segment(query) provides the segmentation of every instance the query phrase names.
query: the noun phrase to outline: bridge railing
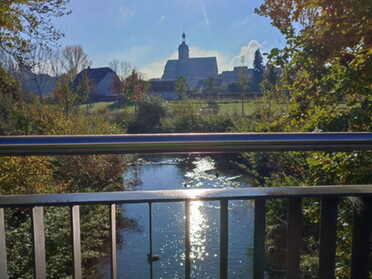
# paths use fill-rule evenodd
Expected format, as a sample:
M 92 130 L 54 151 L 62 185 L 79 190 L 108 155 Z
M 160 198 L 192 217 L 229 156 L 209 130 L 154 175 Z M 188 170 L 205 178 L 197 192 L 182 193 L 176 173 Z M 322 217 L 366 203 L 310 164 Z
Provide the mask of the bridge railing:
M 144 203 L 149 205 L 149 254 L 152 255 L 152 205 L 156 203 L 181 202 L 185 203 L 185 278 L 191 277 L 190 245 L 190 201 L 220 201 L 220 278 L 228 278 L 228 229 L 228 202 L 234 200 L 254 200 L 255 215 L 254 230 L 253 279 L 264 279 L 265 229 L 266 203 L 267 199 L 288 199 L 286 263 L 286 279 L 297 279 L 301 277 L 300 266 L 300 259 L 302 212 L 302 199 L 307 198 L 317 198 L 321 199 L 320 231 L 319 278 L 335 278 L 337 218 L 338 201 L 342 197 L 358 197 L 364 205 L 354 212 L 353 234 L 351 264 L 351 279 L 369 279 L 371 253 L 372 211 L 371 205 L 372 195 L 372 185 L 339 185 L 332 186 L 261 188 L 227 189 L 194 189 L 184 190 L 89 193 L 0 196 L 0 279 L 8 278 L 4 208 L 31 208 L 32 219 L 34 270 L 35 278 L 46 278 L 46 261 L 44 215 L 44 206 L 69 206 L 71 211 L 72 247 L 74 278 L 82 278 L 80 228 L 80 206 L 101 204 L 110 207 L 111 277 L 117 279 L 116 241 L 116 207 L 121 204 Z M 372 149 L 372 133 L 311 133 L 307 134 L 183 134 L 161 135 L 81 136 L 0 137 L 0 156 L 9 156 L 116 153 L 174 153 L 203 152 L 222 152 L 308 150 L 330 150 L 335 151 L 368 150 Z M 150 260 L 151 278 L 153 277 L 152 263 Z

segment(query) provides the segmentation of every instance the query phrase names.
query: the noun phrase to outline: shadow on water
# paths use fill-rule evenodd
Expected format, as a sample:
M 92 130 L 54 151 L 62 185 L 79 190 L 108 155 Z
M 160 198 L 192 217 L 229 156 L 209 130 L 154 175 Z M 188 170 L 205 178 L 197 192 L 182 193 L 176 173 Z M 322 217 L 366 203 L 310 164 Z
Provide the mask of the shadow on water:
M 231 166 L 229 162 L 224 162 L 221 158 L 204 155 L 176 155 L 170 156 L 162 155 L 137 157 L 124 175 L 126 184 L 133 186 L 132 190 L 155 190 L 197 188 L 233 188 L 250 187 L 249 178 Z M 152 205 L 153 223 L 153 253 L 161 258 L 153 262 L 153 270 L 154 278 L 172 279 L 185 277 L 185 232 L 184 203 L 178 202 L 171 203 L 156 203 Z M 220 207 L 219 202 L 210 202 L 192 201 L 190 205 L 191 278 L 219 278 L 219 236 L 220 228 L 219 213 Z M 124 241 L 123 246 L 118 248 L 117 256 L 118 270 L 118 278 L 150 278 L 150 267 L 148 259 L 149 249 L 149 208 L 147 204 L 130 204 L 122 206 L 125 210 L 124 216 L 133 223 L 127 225 L 132 229 L 124 229 L 119 232 Z M 251 278 L 252 270 L 252 258 L 248 252 L 253 246 L 253 204 L 246 201 L 229 201 L 229 278 Z M 105 278 L 109 278 L 109 265 L 102 264 L 102 268 Z

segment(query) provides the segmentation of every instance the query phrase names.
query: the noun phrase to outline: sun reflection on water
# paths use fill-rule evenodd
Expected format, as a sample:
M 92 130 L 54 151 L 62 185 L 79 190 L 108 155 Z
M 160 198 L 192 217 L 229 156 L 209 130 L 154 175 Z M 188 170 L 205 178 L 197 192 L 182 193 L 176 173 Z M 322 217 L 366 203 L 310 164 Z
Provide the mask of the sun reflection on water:
M 199 260 L 203 260 L 208 254 L 206 251 L 206 243 L 207 239 L 206 236 L 206 232 L 209 227 L 206 217 L 203 213 L 203 202 L 199 201 L 192 201 L 190 204 L 190 236 L 191 252 L 190 257 L 194 262 L 197 258 Z

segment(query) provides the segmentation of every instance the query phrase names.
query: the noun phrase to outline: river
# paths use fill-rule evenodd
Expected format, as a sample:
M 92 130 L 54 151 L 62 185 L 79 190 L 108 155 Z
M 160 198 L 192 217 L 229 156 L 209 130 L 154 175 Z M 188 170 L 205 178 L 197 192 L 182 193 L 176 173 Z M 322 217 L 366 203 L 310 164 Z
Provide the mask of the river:
M 138 158 L 135 165 L 130 166 L 124 176 L 127 185 L 134 184 L 134 190 L 158 190 L 202 188 L 232 188 L 251 187 L 248 178 L 232 168 L 222 157 L 213 157 L 206 155 L 156 155 Z M 185 267 L 184 240 L 184 203 L 162 203 L 153 205 L 153 253 L 160 256 L 160 260 L 153 263 L 153 278 L 171 279 L 178 278 L 184 278 Z M 194 201 L 190 203 L 191 214 L 190 218 L 191 242 L 191 278 L 219 278 L 219 203 Z M 120 232 L 125 242 L 117 250 L 118 271 L 118 278 L 123 279 L 140 278 L 150 278 L 150 265 L 147 259 L 149 251 L 149 221 L 147 204 L 124 205 L 125 217 L 135 220 L 140 228 L 136 230 L 124 230 Z M 252 278 L 253 220 L 253 205 L 246 201 L 229 201 L 229 254 L 228 258 L 229 278 Z M 109 269 L 106 264 L 102 269 L 105 274 L 109 276 Z

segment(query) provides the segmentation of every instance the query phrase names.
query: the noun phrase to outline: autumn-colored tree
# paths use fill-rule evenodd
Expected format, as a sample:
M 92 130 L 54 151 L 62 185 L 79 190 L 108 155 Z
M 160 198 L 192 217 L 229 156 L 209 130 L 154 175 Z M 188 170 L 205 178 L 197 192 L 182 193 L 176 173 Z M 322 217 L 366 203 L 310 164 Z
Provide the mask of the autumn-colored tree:
M 63 74 L 59 79 L 56 84 L 56 86 L 53 91 L 53 96 L 58 104 L 61 106 L 66 114 L 69 114 L 75 103 L 78 97 L 78 96 L 75 92 L 74 94 L 72 87 L 73 79 L 71 75 L 72 74 Z
M 137 72 L 136 70 L 132 70 L 132 72 L 126 79 L 124 85 L 124 97 L 131 102 L 134 102 L 135 106 L 136 114 L 137 112 L 137 108 L 138 102 L 139 102 L 145 97 L 148 92 L 150 86 L 148 82 L 144 80 L 143 79 L 141 73 Z
M 47 48 L 49 44 L 57 42 L 56 41 L 64 35 L 50 23 L 52 18 L 61 17 L 70 13 L 66 8 L 66 6 L 69 0 L 48 0 L 44 1 L 32 0 L 11 0 L 9 1 L 1 1 L 0 8 L 0 48 L 13 56 L 20 63 L 25 62 L 25 54 L 29 53 L 35 44 L 41 45 L 42 47 Z
M 302 0 L 298 1 L 290 0 L 285 2 L 277 0 L 267 0 L 256 12 L 261 15 L 270 17 L 273 25 L 277 27 L 287 38 L 287 46 L 282 49 L 273 49 L 269 56 L 273 62 L 282 67 L 283 71 L 282 77 L 283 83 L 292 96 L 292 105 L 287 118 L 285 126 L 304 131 L 320 130 L 325 131 L 367 131 L 371 129 L 371 122 L 367 112 L 372 110 L 371 105 L 371 97 L 372 55 L 371 51 L 372 35 L 370 28 L 372 23 L 371 14 L 371 6 L 369 1 L 349 0 L 331 0 L 327 1 L 319 0 Z

